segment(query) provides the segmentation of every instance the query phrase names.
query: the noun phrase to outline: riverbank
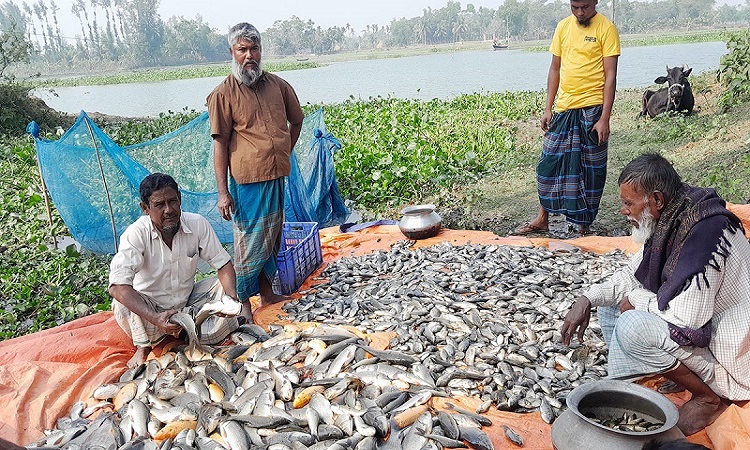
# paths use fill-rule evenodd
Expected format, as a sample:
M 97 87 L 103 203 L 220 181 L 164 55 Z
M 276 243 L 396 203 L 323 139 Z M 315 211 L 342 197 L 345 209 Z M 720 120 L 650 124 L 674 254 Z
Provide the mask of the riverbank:
M 619 213 L 620 204 L 618 187 L 616 181 L 622 168 L 637 155 L 647 152 L 660 153 L 672 162 L 685 183 L 714 188 L 728 201 L 734 203 L 748 203 L 750 188 L 746 180 L 750 177 L 750 105 L 742 104 L 727 112 L 721 110 L 717 102 L 724 89 L 716 83 L 714 72 L 691 78 L 697 104 L 693 115 L 663 115 L 653 119 L 636 118 L 641 109 L 642 90 L 618 90 L 612 115 L 607 179 L 598 216 L 591 229 L 594 234 L 605 236 L 617 236 L 629 234 L 630 226 Z M 542 136 L 537 117 L 531 117 L 514 123 L 517 150 L 526 155 L 525 162 L 507 171 L 490 175 L 469 186 L 456 186 L 453 205 L 444 205 L 441 212 L 446 225 L 452 228 L 489 230 L 501 236 L 509 234 L 517 227 L 535 217 L 538 207 L 535 173 L 535 165 L 542 148 Z M 541 234 L 564 238 L 570 236 L 563 217 L 552 217 L 551 232 Z

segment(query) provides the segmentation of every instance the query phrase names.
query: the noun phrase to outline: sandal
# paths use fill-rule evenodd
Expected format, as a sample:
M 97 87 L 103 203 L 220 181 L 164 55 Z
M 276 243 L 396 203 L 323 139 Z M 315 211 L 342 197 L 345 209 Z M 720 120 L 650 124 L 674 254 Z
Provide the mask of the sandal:
M 670 380 L 667 380 L 659 385 L 657 388 L 657 391 L 662 394 L 675 393 L 681 392 L 685 390 L 685 388 L 679 384 L 674 382 Z
M 546 233 L 549 231 L 548 228 L 542 228 L 538 226 L 534 225 L 530 222 L 529 222 L 515 229 L 512 234 L 515 235 L 521 235 L 521 236 L 538 233 Z

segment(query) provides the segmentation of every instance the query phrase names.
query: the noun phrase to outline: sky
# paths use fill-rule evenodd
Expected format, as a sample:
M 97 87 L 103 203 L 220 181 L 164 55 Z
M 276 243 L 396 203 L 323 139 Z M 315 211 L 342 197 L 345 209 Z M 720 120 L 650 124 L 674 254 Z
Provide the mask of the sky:
M 448 0 L 267 0 L 263 1 L 217 0 L 160 0 L 159 13 L 164 22 L 173 16 L 182 16 L 190 20 L 198 15 L 221 34 L 226 33 L 229 27 L 239 22 L 250 22 L 262 32 L 271 27 L 276 20 L 285 20 L 294 15 L 306 21 L 311 19 L 316 25 L 326 28 L 337 26 L 345 26 L 348 22 L 358 34 L 369 24 L 388 25 L 392 19 L 409 18 L 421 16 L 425 8 L 439 9 L 446 6 Z M 61 31 L 68 36 L 80 33 L 79 23 L 71 11 L 72 0 L 55 0 L 58 6 Z M 481 6 L 496 9 L 506 0 L 459 0 L 463 9 L 470 3 L 477 8 Z M 742 4 L 746 0 L 718 0 L 718 4 Z

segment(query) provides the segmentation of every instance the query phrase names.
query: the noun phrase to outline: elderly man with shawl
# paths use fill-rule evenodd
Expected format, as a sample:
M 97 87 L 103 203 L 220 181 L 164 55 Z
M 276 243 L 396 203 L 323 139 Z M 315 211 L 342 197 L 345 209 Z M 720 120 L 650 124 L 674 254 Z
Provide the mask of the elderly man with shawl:
M 609 378 L 636 379 L 646 375 L 659 374 L 691 391 L 692 398 L 680 408 L 679 428 L 687 435 L 695 433 L 713 422 L 727 406 L 727 400 L 750 400 L 750 255 L 750 247 L 740 220 L 725 207 L 725 202 L 711 189 L 693 187 L 683 183 L 671 164 L 659 155 L 645 154 L 630 162 L 623 170 L 618 180 L 622 205 L 620 212 L 633 224 L 633 239 L 644 244 L 628 266 L 616 272 L 607 282 L 592 286 L 574 305 L 567 315 L 562 328 L 563 344 L 568 345 L 575 333 L 581 341 L 588 325 L 592 306 L 597 306 L 604 337 L 609 347 Z
M 597 0 L 570 0 L 572 14 L 558 23 L 549 49 L 553 55 L 547 78 L 547 97 L 545 110 L 541 119 L 541 128 L 545 131 L 543 149 L 537 168 L 537 179 L 540 208 L 536 218 L 515 230 L 520 235 L 549 231 L 549 214 L 564 214 L 568 222 L 576 226 L 581 234 L 587 234 L 597 214 L 606 178 L 608 142 L 610 131 L 610 119 L 616 88 L 617 63 L 620 52 L 619 34 L 614 24 L 596 10 Z
M 234 219 L 234 262 L 237 273 L 237 289 L 239 297 L 243 301 L 259 293 L 261 306 L 281 300 L 272 290 L 272 280 L 276 273 L 276 257 L 280 246 L 284 209 L 284 178 L 290 174 L 290 154 L 300 135 L 304 116 L 294 89 L 284 79 L 262 70 L 261 59 L 261 35 L 252 24 L 241 23 L 230 28 L 228 36 L 229 50 L 232 57 L 232 73 L 223 80 L 207 98 L 211 134 L 214 140 L 214 165 L 219 196 L 218 207 L 223 219 Z

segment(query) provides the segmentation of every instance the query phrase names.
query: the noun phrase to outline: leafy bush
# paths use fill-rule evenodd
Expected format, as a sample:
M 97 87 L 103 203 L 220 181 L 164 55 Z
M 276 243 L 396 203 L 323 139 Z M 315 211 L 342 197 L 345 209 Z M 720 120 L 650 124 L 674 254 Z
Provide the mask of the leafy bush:
M 0 340 L 48 328 L 97 311 L 109 308 L 109 299 L 106 293 L 108 262 L 103 258 L 78 253 L 73 247 L 57 250 L 53 250 L 51 235 L 62 236 L 68 231 L 59 216 L 52 208 L 52 223 L 49 223 L 38 170 L 36 164 L 34 146 L 30 141 L 6 138 L 0 140 L 0 208 L 0 229 L 4 230 L 0 235 Z
M 151 118 L 143 119 L 131 119 L 124 121 L 109 122 L 100 120 L 96 121 L 106 133 L 110 137 L 120 145 L 124 146 L 136 144 L 150 140 L 164 135 L 177 129 L 196 117 L 201 113 L 194 110 L 188 110 L 186 106 L 182 111 L 176 112 L 160 113 L 156 119 Z
M 702 178 L 702 185 L 714 187 L 721 197 L 732 203 L 745 203 L 750 202 L 750 188 L 748 185 L 747 180 L 750 175 L 750 154 L 746 149 L 744 152 L 734 155 L 730 161 L 724 161 L 724 164 L 711 167 L 706 175 Z
M 729 52 L 721 58 L 720 64 L 717 74 L 717 80 L 723 83 L 726 88 L 720 99 L 720 104 L 724 107 L 730 107 L 750 100 L 750 30 L 745 30 L 739 32 L 731 33 L 727 41 L 727 45 Z
M 411 202 L 422 202 L 457 184 L 464 184 L 477 180 L 481 175 L 500 168 L 503 162 L 514 158 L 514 128 L 509 123 L 539 111 L 543 101 L 540 93 L 521 92 L 513 93 L 479 94 L 463 95 L 447 101 L 435 99 L 426 101 L 376 97 L 365 101 L 351 99 L 342 103 L 325 107 L 327 129 L 343 142 L 343 149 L 336 157 L 336 175 L 345 197 L 353 200 L 357 206 L 376 213 Z

